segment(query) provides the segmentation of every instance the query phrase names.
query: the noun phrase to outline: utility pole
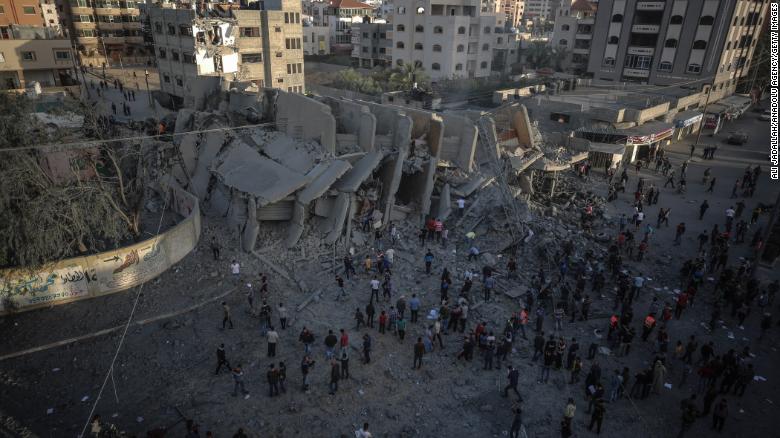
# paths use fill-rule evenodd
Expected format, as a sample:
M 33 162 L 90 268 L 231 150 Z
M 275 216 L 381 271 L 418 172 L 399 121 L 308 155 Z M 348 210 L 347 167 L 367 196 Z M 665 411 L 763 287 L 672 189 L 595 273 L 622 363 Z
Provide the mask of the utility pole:
M 78 80 L 79 73 L 81 73 L 82 81 L 81 81 L 86 91 L 88 101 L 91 99 L 91 94 L 82 69 L 81 66 L 77 65 L 75 57 L 77 52 L 74 44 L 72 46 L 71 57 L 74 68 L 76 71 L 76 79 Z
M 145 77 L 147 92 L 149 99 L 149 103 L 152 108 L 154 107 L 152 98 L 149 85 L 149 73 L 147 68 L 144 73 L 145 73 Z
M 714 87 L 714 80 L 710 85 L 708 90 L 702 115 L 702 121 L 700 122 L 700 126 L 696 136 L 695 146 L 699 145 L 700 138 L 706 122 L 706 112 L 710 97 L 712 91 Z

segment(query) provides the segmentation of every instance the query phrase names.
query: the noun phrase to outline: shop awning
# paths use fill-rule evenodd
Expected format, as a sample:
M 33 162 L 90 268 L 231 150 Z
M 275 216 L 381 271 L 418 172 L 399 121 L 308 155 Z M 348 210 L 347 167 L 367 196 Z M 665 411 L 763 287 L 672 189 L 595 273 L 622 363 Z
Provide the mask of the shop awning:
M 597 152 L 610 154 L 617 155 L 621 155 L 625 153 L 625 149 L 626 145 L 624 144 L 599 143 L 595 142 L 590 142 L 589 146 L 588 148 L 589 152 Z

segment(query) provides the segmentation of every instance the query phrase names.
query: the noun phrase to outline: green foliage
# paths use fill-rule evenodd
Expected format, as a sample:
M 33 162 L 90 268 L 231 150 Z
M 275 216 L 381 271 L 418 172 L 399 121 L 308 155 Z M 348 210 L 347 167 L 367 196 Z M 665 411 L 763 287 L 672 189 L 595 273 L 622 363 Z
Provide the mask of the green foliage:
M 389 76 L 388 85 L 390 91 L 406 90 L 410 90 L 416 81 L 418 88 L 427 89 L 430 87 L 430 79 L 422 67 L 411 64 L 405 64 L 399 68 L 394 68 Z
M 332 83 L 335 88 L 345 89 L 371 95 L 380 95 L 383 91 L 382 87 L 370 76 L 367 76 L 360 73 L 353 69 L 346 69 L 338 72 Z
M 554 66 L 554 61 L 552 49 L 545 43 L 540 41 L 532 41 L 524 51 L 525 53 L 526 62 L 531 68 L 536 69 Z

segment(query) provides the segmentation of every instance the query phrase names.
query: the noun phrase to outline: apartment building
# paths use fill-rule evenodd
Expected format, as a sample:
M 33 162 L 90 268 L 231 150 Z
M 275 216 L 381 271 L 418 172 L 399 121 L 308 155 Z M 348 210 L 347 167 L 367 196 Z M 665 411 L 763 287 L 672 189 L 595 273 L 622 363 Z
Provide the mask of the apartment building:
M 521 25 L 525 8 L 525 0 L 495 0 L 496 12 L 505 14 L 506 23 L 507 23 L 509 27 L 517 28 Z
M 566 55 L 562 63 L 563 68 L 576 74 L 581 74 L 587 70 L 597 7 L 597 3 L 587 0 L 576 0 L 572 2 L 568 0 L 563 0 L 558 8 L 554 22 L 554 28 L 551 43 L 555 49 Z
M 232 82 L 251 82 L 260 87 L 277 88 L 296 93 L 304 93 L 301 6 L 299 0 L 265 0 L 264 4 L 265 10 L 259 10 L 256 3 L 245 9 L 237 4 L 203 4 L 203 9 L 190 7 L 186 4 L 165 3 L 151 8 L 150 13 L 158 67 L 161 80 L 161 89 L 185 105 L 198 107 L 209 94 Z
M 614 83 L 623 82 L 635 82 L 662 85 L 678 84 L 699 89 L 712 87 L 711 99 L 715 100 L 733 93 L 738 83 L 746 79 L 760 31 L 769 6 L 768 0 L 679 0 L 653 1 L 599 0 L 588 67 L 596 82 Z
M 54 0 L 40 0 L 39 4 L 43 21 L 43 26 L 48 27 L 59 28 L 61 23 L 59 18 L 58 7 Z
M 388 66 L 391 62 L 391 58 L 390 51 L 392 47 L 392 42 L 388 37 L 388 33 L 392 38 L 392 33 L 393 25 L 388 23 L 374 23 L 367 21 L 363 23 L 353 24 L 351 33 L 352 37 L 352 51 L 351 56 L 354 65 L 365 68 L 372 68 L 376 66 Z
M 559 0 L 525 0 L 524 15 L 525 19 L 530 20 L 535 20 L 548 21 L 553 19 L 556 15 L 556 11 Z
M 373 16 L 374 6 L 354 0 L 332 0 L 330 1 L 304 1 L 303 8 L 304 15 L 311 16 L 314 25 L 325 26 L 329 28 L 329 42 L 332 52 L 348 53 L 352 52 L 352 25 L 356 23 L 362 23 L 364 18 Z
M 40 5 L 38 0 L 0 0 L 0 27 L 7 27 L 14 24 L 18 25 L 37 26 L 44 26 L 43 16 L 42 15 Z
M 311 16 L 302 16 L 303 34 L 303 55 L 326 55 L 330 54 L 330 29 L 327 25 L 315 24 Z
M 391 19 L 393 30 L 387 34 L 393 42 L 390 52 L 393 67 L 411 63 L 422 67 L 432 79 L 467 77 L 478 78 L 508 71 L 512 60 L 516 57 L 518 41 L 515 34 L 508 31 L 505 16 L 495 12 L 495 4 L 489 1 L 466 0 L 450 3 L 446 0 L 396 0 L 394 4 L 396 8 Z
M 37 82 L 43 87 L 64 86 L 76 84 L 73 78 L 75 73 L 70 40 L 61 33 L 59 29 L 36 26 L 22 26 L 9 23 L 8 27 L 3 25 L 3 37 L 0 41 L 0 89 L 16 89 L 25 88 L 33 82 Z

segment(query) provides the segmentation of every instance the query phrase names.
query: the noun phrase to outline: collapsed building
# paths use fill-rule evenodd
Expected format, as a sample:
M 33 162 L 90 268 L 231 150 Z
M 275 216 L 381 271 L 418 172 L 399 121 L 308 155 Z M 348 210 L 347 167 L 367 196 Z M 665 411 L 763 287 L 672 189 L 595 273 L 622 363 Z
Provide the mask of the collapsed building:
M 419 221 L 429 215 L 444 217 L 449 214 L 452 190 L 472 183 L 477 135 L 477 126 L 466 117 L 456 114 L 438 114 L 427 111 L 359 101 L 324 97 L 315 99 L 298 94 L 248 85 L 231 90 L 217 112 L 180 111 L 175 123 L 174 140 L 179 160 L 173 171 L 175 177 L 196 195 L 211 214 L 225 216 L 230 224 L 240 231 L 243 250 L 253 251 L 263 224 L 282 223 L 286 225 L 285 247 L 294 247 L 309 226 L 328 244 L 335 243 L 351 227 L 344 227 L 348 220 L 357 219 L 374 227 L 409 218 Z

